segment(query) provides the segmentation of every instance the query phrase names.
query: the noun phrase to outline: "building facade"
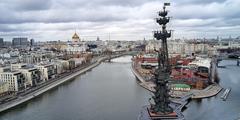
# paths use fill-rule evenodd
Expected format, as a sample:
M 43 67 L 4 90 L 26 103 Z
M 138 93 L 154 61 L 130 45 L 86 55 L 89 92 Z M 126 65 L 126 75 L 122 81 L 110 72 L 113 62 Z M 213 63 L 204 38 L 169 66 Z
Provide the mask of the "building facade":
M 20 69 L 19 70 L 24 76 L 26 80 L 26 87 L 36 86 L 37 85 L 42 82 L 43 82 L 43 80 L 41 76 L 41 73 L 37 68 L 31 67 L 26 68 L 28 67 Z
M 24 76 L 26 80 L 26 87 L 29 87 L 34 86 L 44 81 L 42 80 L 44 79 L 42 79 L 40 70 L 33 66 L 34 65 L 26 64 L 11 64 L 11 71 L 20 71 Z
M 0 47 L 3 47 L 4 45 L 4 39 L 2 38 L 0 38 Z
M 56 72 L 56 68 L 54 64 L 50 63 L 48 64 L 40 64 L 36 66 L 39 70 L 43 78 L 42 78 L 44 82 L 50 79 L 55 78 Z
M 35 43 L 34 39 L 30 39 L 30 45 L 33 46 L 35 45 Z
M 15 46 L 28 46 L 29 44 L 28 38 L 24 38 L 18 37 L 20 38 L 13 38 L 12 41 L 12 45 Z
M 25 89 L 26 87 L 26 81 L 24 75 L 20 72 L 2 72 L 1 74 L 0 72 L 0 77 L 1 81 L 8 83 L 9 87 L 9 91 L 13 92 L 17 92 Z
M 6 82 L 4 82 L 0 81 L 0 96 L 2 96 L 8 93 L 9 89 L 9 84 Z

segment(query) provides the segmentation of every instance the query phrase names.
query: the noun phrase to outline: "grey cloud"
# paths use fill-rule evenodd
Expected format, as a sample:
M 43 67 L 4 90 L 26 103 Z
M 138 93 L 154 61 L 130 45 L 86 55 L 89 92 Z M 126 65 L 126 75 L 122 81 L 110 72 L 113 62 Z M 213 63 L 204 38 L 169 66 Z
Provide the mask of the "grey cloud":
M 180 4 L 204 4 L 217 3 L 222 3 L 228 0 L 174 0 L 175 3 Z
M 7 8 L 12 10 L 16 10 L 18 12 L 22 11 L 41 10 L 46 10 L 51 8 L 52 2 L 51 0 L 8 0 L 6 1 L 1 1 L 0 4 L 4 5 L 6 9 Z
M 46 10 L 51 8 L 51 0 L 35 0 L 37 1 L 30 0 L 26 0 L 24 1 L 21 2 L 23 3 L 16 5 L 16 8 L 19 10 Z
M 32 23 L 52 23 L 71 22 L 87 21 L 96 22 L 100 22 L 117 21 L 121 21 L 129 18 L 122 13 L 128 12 L 123 8 L 121 7 L 97 7 L 99 8 L 88 9 L 90 8 L 70 9 L 53 9 L 41 11 L 22 11 L 24 12 L 10 11 L 13 13 L 9 14 L 5 14 L 4 12 L 0 12 L 0 16 L 1 15 L 5 17 L 0 18 L 0 23 L 3 24 L 7 24 Z
M 89 7 L 93 7 L 96 8 L 94 7 L 105 6 L 138 6 L 149 2 L 156 1 L 158 0 L 88 0 L 90 1 L 82 0 L 64 0 L 58 1 L 60 0 L 54 0 L 55 3 L 59 5 L 56 7 L 65 7 L 72 8 L 87 7 L 85 6 Z
M 67 40 L 67 37 L 76 27 L 80 29 L 79 31 L 84 35 L 95 34 L 109 34 L 109 33 L 129 36 L 129 37 L 138 39 L 148 35 L 150 38 L 151 31 L 160 27 L 155 23 L 153 18 L 157 17 L 157 11 L 161 9 L 163 2 L 158 0 L 79 0 L 10 0 L 8 1 L 0 1 L 0 31 L 5 35 L 12 35 L 21 34 L 25 35 L 25 32 L 40 39 L 48 39 L 43 36 L 54 36 L 53 40 L 62 38 Z M 192 31 L 201 35 L 200 33 L 209 31 L 213 35 L 215 31 L 221 31 L 215 33 L 218 34 L 224 30 L 235 31 L 233 32 L 240 31 L 238 27 L 233 27 L 239 25 L 240 21 L 240 1 L 238 0 L 174 0 L 169 8 L 170 12 L 170 16 L 174 16 L 170 26 L 174 29 L 176 33 L 182 33 L 182 35 L 188 34 Z M 176 35 L 181 36 L 181 34 L 177 34 Z

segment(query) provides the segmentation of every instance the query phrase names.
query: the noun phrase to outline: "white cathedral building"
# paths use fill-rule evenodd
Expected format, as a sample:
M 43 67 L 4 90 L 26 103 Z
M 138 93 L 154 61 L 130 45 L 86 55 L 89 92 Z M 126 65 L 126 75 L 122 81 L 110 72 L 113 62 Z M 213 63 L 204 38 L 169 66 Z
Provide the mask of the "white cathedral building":
M 83 40 L 82 42 L 79 36 L 78 36 L 76 32 L 75 32 L 73 36 L 72 37 L 72 41 L 70 41 L 66 44 L 68 44 L 66 48 L 66 51 L 70 54 L 77 54 L 86 53 L 86 51 L 88 48 L 88 47 Z

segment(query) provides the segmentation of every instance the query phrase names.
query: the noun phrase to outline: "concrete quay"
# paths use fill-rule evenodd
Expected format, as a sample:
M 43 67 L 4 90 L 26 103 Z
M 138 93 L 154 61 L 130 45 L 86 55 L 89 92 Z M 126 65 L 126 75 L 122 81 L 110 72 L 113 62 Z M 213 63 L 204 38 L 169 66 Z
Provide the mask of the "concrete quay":
M 38 96 L 51 89 L 68 81 L 78 76 L 83 73 L 84 73 L 93 68 L 97 66 L 103 61 L 109 59 L 109 57 L 101 57 L 97 59 L 92 63 L 88 66 L 80 70 L 76 71 L 75 70 L 72 74 L 59 78 L 56 80 L 34 91 L 24 95 L 19 96 L 18 95 L 16 99 L 9 101 L 0 105 L 0 112 L 1 112 L 5 111 L 14 107 L 30 100 Z M 111 59 L 114 58 L 122 56 L 123 55 L 115 55 L 111 57 Z
M 191 93 L 193 93 L 192 98 L 193 99 L 206 98 L 214 96 L 218 94 L 222 89 L 223 88 L 219 85 L 217 84 L 213 84 L 211 85 L 206 88 L 202 90 L 191 90 Z
M 146 89 L 147 90 L 151 92 L 155 91 L 154 90 L 154 88 L 147 82 L 145 80 L 138 72 L 134 67 L 132 63 L 131 69 L 134 75 L 135 75 L 139 82 L 139 85 Z
M 187 92 L 179 91 L 174 91 L 171 93 L 170 93 L 172 97 L 177 98 L 179 98 L 188 94 L 192 94 L 191 98 L 194 99 L 199 99 L 211 97 L 217 95 L 222 89 L 223 88 L 219 85 L 217 84 L 213 84 L 211 85 L 210 85 L 206 88 L 202 90 L 192 89 L 191 90 Z

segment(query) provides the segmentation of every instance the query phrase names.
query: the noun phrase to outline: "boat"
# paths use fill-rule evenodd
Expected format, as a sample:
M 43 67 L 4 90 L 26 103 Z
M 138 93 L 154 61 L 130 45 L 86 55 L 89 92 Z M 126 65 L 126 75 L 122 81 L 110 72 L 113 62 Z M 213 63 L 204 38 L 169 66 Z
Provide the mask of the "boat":
M 240 56 L 239 56 L 236 54 L 232 54 L 228 55 L 228 58 L 233 59 L 238 59 Z
M 227 101 L 226 100 L 231 90 L 231 88 L 227 88 L 224 92 L 222 96 L 221 95 L 221 99 L 223 99 L 223 101 Z

